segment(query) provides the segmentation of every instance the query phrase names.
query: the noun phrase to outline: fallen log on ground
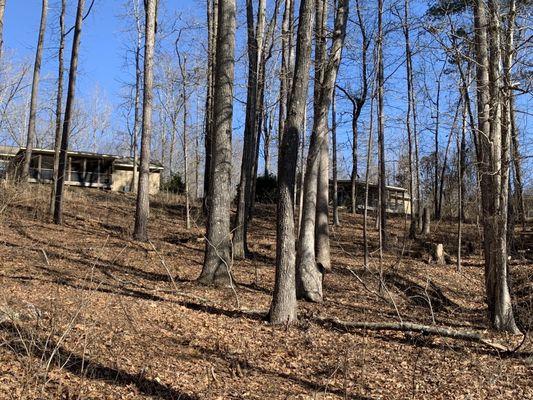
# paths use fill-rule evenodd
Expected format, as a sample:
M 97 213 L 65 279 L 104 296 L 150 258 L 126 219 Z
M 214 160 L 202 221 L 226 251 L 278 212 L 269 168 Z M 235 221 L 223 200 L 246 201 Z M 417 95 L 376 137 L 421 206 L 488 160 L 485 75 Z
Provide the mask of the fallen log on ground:
M 484 338 L 480 333 L 472 331 L 463 331 L 454 329 L 447 327 L 440 327 L 407 322 L 349 322 L 340 320 L 336 318 L 315 317 L 315 320 L 321 323 L 329 324 L 339 329 L 343 329 L 347 330 L 352 329 L 379 331 L 385 330 L 407 332 L 416 332 L 424 334 L 461 340 L 479 343 L 501 352 L 512 352 L 511 349 L 501 344 L 493 342 Z

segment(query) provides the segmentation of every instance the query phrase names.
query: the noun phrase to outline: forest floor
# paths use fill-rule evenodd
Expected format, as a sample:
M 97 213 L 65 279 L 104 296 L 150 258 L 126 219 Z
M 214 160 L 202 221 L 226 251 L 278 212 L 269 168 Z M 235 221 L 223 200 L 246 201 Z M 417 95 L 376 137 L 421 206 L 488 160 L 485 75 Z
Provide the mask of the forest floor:
M 150 244 L 131 241 L 134 210 L 134 196 L 94 190 L 68 189 L 64 225 L 52 225 L 47 214 L 48 187 L 34 186 L 24 189 L 0 190 L 0 399 L 442 399 L 533 399 L 533 346 L 531 339 L 488 331 L 483 289 L 483 265 L 478 244 L 479 232 L 475 225 L 465 225 L 463 272 L 456 272 L 455 265 L 437 266 L 429 261 L 424 242 L 441 242 L 454 260 L 456 227 L 452 222 L 433 225 L 438 233 L 418 241 L 405 240 L 406 221 L 402 218 L 390 219 L 392 248 L 383 254 L 382 271 L 385 288 L 380 291 L 378 239 L 370 217 L 371 262 L 367 269 L 363 266 L 362 216 L 341 212 L 342 227 L 331 229 L 333 272 L 325 276 L 323 304 L 299 303 L 299 323 L 294 326 L 271 327 L 265 320 L 273 289 L 275 254 L 275 207 L 259 205 L 251 227 L 250 259 L 234 262 L 235 290 L 206 287 L 196 283 L 203 261 L 203 224 L 198 210 L 192 211 L 197 227 L 185 230 L 183 205 L 173 197 L 153 197 L 150 220 Z M 501 352 L 479 343 L 406 332 L 339 329 L 339 325 L 324 323 L 323 318 L 337 318 L 344 321 L 414 322 L 476 332 L 493 341 L 517 351 Z M 533 262 L 511 260 L 511 273 L 516 317 L 524 331 L 533 327 Z

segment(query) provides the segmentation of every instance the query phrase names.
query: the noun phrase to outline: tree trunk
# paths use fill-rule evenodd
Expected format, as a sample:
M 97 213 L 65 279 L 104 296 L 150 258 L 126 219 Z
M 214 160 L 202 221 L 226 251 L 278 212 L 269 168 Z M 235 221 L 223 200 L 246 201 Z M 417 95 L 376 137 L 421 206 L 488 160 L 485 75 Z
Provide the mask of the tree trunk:
M 332 142 L 332 169 L 333 191 L 333 197 L 332 201 L 333 205 L 333 224 L 336 226 L 340 226 L 338 211 L 338 186 L 337 177 L 338 173 L 337 158 L 337 138 L 336 131 L 337 125 L 336 116 L 336 112 L 335 89 L 332 98 L 332 124 L 331 128 Z
M 200 282 L 206 284 L 225 285 L 231 285 L 232 280 L 230 272 L 231 264 L 230 212 L 231 202 L 231 175 L 232 153 L 231 149 L 232 129 L 233 101 L 234 59 L 236 18 L 236 7 L 235 0 L 219 0 L 218 7 L 218 15 L 215 85 L 214 96 L 212 150 L 212 166 L 209 189 L 206 248 L 203 268 L 199 278 Z
M 327 121 L 345 37 L 349 0 L 341 0 L 337 6 L 333 33 L 333 40 L 328 57 L 322 56 L 323 62 L 319 62 L 318 77 L 317 81 L 317 68 L 315 68 L 315 111 L 306 169 L 304 187 L 304 200 L 301 229 L 299 233 L 298 250 L 297 281 L 297 296 L 310 301 L 320 302 L 323 298 L 322 289 L 323 273 L 331 268 L 329 250 L 328 203 L 327 132 Z M 316 53 L 325 52 L 325 36 L 327 14 L 324 10 L 326 2 L 323 2 L 323 7 L 317 6 L 317 25 L 320 29 Z
M 477 0 L 474 9 L 475 45 L 477 72 L 478 122 L 478 138 L 480 154 L 478 161 L 481 179 L 482 201 L 482 217 L 484 233 L 485 278 L 489 318 L 494 329 L 514 332 L 518 332 L 513 313 L 509 288 L 507 281 L 507 249 L 506 245 L 508 172 L 509 135 L 501 130 L 501 62 L 499 24 L 500 15 L 498 1 L 489 0 L 489 16 L 484 1 Z
M 383 0 L 378 0 L 378 23 L 377 44 L 376 42 L 378 63 L 377 70 L 377 93 L 378 117 L 377 115 L 378 143 L 379 171 L 379 215 L 380 221 L 379 225 L 382 249 L 386 249 L 388 244 L 387 237 L 387 201 L 386 178 L 386 170 L 385 166 L 386 158 L 385 150 L 384 119 L 384 98 L 383 100 L 384 88 L 383 33 Z
M 141 83 L 142 78 L 141 61 L 142 39 L 142 25 L 139 1 L 134 1 L 134 11 L 136 23 L 136 27 L 137 39 L 135 51 L 135 87 L 134 110 L 134 122 L 131 149 L 131 153 L 133 160 L 133 165 L 132 182 L 131 186 L 134 193 L 136 193 L 138 188 L 138 140 L 140 123 L 141 109 L 141 103 L 140 99 L 141 93 Z
M 59 156 L 58 173 L 58 178 L 55 184 L 55 196 L 54 219 L 55 224 L 62 224 L 64 198 L 63 194 L 67 162 L 68 158 L 68 144 L 71 126 L 72 112 L 73 111 L 77 74 L 79 46 L 80 46 L 83 17 L 84 0 L 78 0 L 76 19 L 70 63 L 69 74 L 69 78 L 65 111 L 61 141 L 61 148 Z
M 299 141 L 304 123 L 309 76 L 313 21 L 314 0 L 300 0 L 299 24 L 297 36 L 295 68 L 293 84 L 291 88 L 287 112 L 287 119 L 278 161 L 278 192 L 277 215 L 276 268 L 274 291 L 269 316 L 271 324 L 293 323 L 297 317 L 297 308 L 295 282 L 295 253 L 294 200 L 295 175 L 299 146 Z
M 2 60 L 3 44 L 3 34 L 4 16 L 6 0 L 0 0 L 0 60 Z
M 61 10 L 59 19 L 60 25 L 60 38 L 58 56 L 58 76 L 56 102 L 56 120 L 55 129 L 54 152 L 53 177 L 50 204 L 50 215 L 53 216 L 55 207 L 56 197 L 56 183 L 58 178 L 59 164 L 62 134 L 61 130 L 62 122 L 63 90 L 64 68 L 65 29 L 66 0 L 61 0 Z
M 431 215 L 431 213 L 428 207 L 424 207 L 423 211 L 423 215 L 422 234 L 425 235 L 429 235 L 430 231 Z
M 407 93 L 408 97 L 408 105 L 406 119 L 406 124 L 408 140 L 408 155 L 409 171 L 410 211 L 410 222 L 409 237 L 413 240 L 416 236 L 417 224 L 417 220 L 414 208 L 413 198 L 415 194 L 415 183 L 413 167 L 413 142 L 412 121 L 413 101 L 412 97 L 414 92 L 412 79 L 413 75 L 412 66 L 412 57 L 410 39 L 409 10 L 409 0 L 404 0 L 404 19 L 402 22 L 403 31 L 405 40 L 406 66 Z
M 134 233 L 133 235 L 136 240 L 143 241 L 148 241 L 148 235 L 149 204 L 150 176 L 150 149 L 152 130 L 153 87 L 153 75 L 154 53 L 156 29 L 156 20 L 157 0 L 147 0 L 145 3 L 145 39 L 144 62 L 144 79 L 142 129 L 140 162 L 139 181 L 137 196 Z
M 258 139 L 257 125 L 256 121 L 258 100 L 258 76 L 259 72 L 258 68 L 261 49 L 259 42 L 259 36 L 263 37 L 264 33 L 265 19 L 265 0 L 260 0 L 257 12 L 257 22 L 254 24 L 254 13 L 252 0 L 247 0 L 246 4 L 247 14 L 248 52 L 249 59 L 246 110 L 243 152 L 241 167 L 241 175 L 238 190 L 238 201 L 233 240 L 233 254 L 235 258 L 240 259 L 245 258 L 247 251 L 247 231 L 249 203 L 248 193 L 251 189 L 253 176 L 254 162 L 254 155 L 256 150 Z
M 292 0 L 285 0 L 285 5 L 281 30 L 281 45 L 282 57 L 280 73 L 280 92 L 279 101 L 278 124 L 278 148 L 281 146 L 284 129 L 288 99 L 288 94 L 291 90 L 290 83 L 290 76 L 291 72 L 290 63 L 292 30 L 293 18 L 292 8 L 293 10 Z
M 180 56 L 178 52 L 178 56 L 182 80 L 183 113 L 183 143 L 184 165 L 185 204 L 186 218 L 186 229 L 191 229 L 190 212 L 190 195 L 189 190 L 190 186 L 189 181 L 188 158 L 188 128 L 187 124 L 188 114 L 188 102 L 189 100 L 187 90 L 188 81 L 187 62 L 186 55 L 184 58 L 182 64 Z
M 46 24 L 48 9 L 48 0 L 42 0 L 42 9 L 39 32 L 34 66 L 32 86 L 30 103 L 29 116 L 25 154 L 22 175 L 24 180 L 30 178 L 30 168 L 32 152 L 36 137 L 36 121 L 39 85 L 44 39 L 46 28 Z
M 210 180 L 212 173 L 212 146 L 213 126 L 214 120 L 213 116 L 214 108 L 214 100 L 215 68 L 217 33 L 218 27 L 218 0 L 207 0 L 208 37 L 208 59 L 206 100 L 205 123 L 205 157 L 204 174 L 203 197 L 203 208 L 204 215 L 208 215 L 208 196 L 210 192 Z

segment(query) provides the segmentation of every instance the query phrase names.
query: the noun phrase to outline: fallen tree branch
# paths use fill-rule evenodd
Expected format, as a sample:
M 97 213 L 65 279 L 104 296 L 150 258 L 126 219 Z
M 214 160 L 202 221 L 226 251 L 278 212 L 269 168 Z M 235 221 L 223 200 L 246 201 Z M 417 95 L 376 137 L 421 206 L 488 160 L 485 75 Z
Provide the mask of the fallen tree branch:
M 418 332 L 423 334 L 449 338 L 479 343 L 498 351 L 508 352 L 512 351 L 508 347 L 491 341 L 482 337 L 479 333 L 471 331 L 461 331 L 446 327 L 433 326 L 407 322 L 349 322 L 340 320 L 336 318 L 331 318 L 315 317 L 315 321 L 325 324 L 329 324 L 337 328 L 346 330 L 353 329 L 358 329 L 376 331 L 387 330 L 391 331 L 414 332 Z

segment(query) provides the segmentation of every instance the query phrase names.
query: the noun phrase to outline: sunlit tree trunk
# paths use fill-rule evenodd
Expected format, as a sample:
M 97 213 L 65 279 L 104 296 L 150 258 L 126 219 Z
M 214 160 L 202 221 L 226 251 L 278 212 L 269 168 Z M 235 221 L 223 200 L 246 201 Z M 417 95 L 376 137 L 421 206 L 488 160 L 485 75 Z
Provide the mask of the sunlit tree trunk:
M 235 0 L 219 0 L 218 7 L 218 19 L 215 70 L 214 106 L 213 111 L 212 162 L 208 199 L 208 210 L 206 244 L 206 248 L 203 268 L 199 278 L 200 283 L 226 286 L 231 284 L 231 261 L 230 211 L 231 201 L 232 127 L 235 36 L 236 22 L 236 7 Z
M 3 49 L 3 33 L 4 17 L 6 0 L 0 0 L 0 60 L 2 59 Z
M 274 324 L 293 323 L 297 318 L 297 308 L 295 282 L 295 265 L 296 253 L 295 248 L 294 203 L 295 176 L 299 145 L 299 141 L 304 123 L 309 78 L 310 60 L 312 37 L 314 0 L 301 0 L 300 4 L 298 32 L 297 36 L 294 78 L 290 93 L 287 112 L 287 118 L 278 160 L 278 187 L 276 253 L 276 269 L 274 291 L 270 311 L 270 322 Z
M 335 89 L 332 98 L 332 124 L 331 128 L 332 142 L 332 169 L 333 191 L 333 197 L 332 201 L 333 205 L 333 224 L 336 226 L 340 226 L 339 214 L 338 213 L 338 180 L 337 141 L 337 135 L 336 131 L 337 127 L 336 112 Z
M 297 296 L 307 300 L 320 302 L 323 298 L 322 287 L 323 273 L 331 268 L 329 247 L 328 206 L 328 180 L 329 176 L 327 162 L 327 121 L 345 37 L 349 0 L 341 0 L 337 5 L 333 33 L 333 39 L 329 55 L 320 59 L 325 60 L 319 64 L 319 69 L 315 68 L 315 74 L 319 74 L 318 81 L 315 75 L 315 110 L 304 184 L 304 201 L 301 228 L 299 233 L 297 275 Z M 316 26 L 320 28 L 316 53 L 325 52 L 325 23 L 327 15 L 324 2 L 322 7 L 317 7 L 317 21 Z M 320 42 L 322 34 L 324 41 Z
M 154 78 L 153 76 L 154 54 L 156 27 L 156 18 L 157 0 L 147 0 L 145 3 L 145 39 L 143 84 L 144 88 L 143 93 L 143 104 L 142 127 L 139 179 L 137 195 L 134 233 L 133 235 L 136 240 L 143 241 L 148 241 L 148 235 L 149 203 L 150 171 L 150 148 L 152 132 L 153 85 Z

